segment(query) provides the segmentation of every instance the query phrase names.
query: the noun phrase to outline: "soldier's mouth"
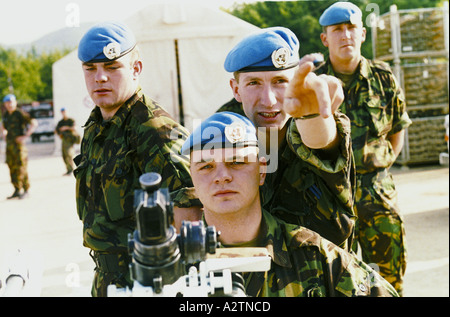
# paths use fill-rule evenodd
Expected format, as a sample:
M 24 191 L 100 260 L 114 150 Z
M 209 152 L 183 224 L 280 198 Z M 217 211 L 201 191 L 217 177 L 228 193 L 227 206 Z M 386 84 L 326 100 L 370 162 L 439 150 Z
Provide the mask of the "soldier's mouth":
M 94 93 L 102 95 L 100 94 L 106 94 L 110 92 L 112 90 L 106 89 L 97 89 L 93 91 L 95 92 Z
M 218 191 L 214 193 L 214 196 L 219 197 L 223 197 L 230 196 L 234 194 L 236 194 L 236 192 L 235 191 L 227 190 L 220 190 L 222 191 Z
M 265 118 L 271 119 L 276 117 L 280 112 L 260 112 L 259 115 Z

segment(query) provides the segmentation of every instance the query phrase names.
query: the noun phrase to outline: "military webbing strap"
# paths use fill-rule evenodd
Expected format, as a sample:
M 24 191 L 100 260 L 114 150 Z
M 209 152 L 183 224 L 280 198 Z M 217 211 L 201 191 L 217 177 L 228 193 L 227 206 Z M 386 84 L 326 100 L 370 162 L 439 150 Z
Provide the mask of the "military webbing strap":
M 124 254 L 115 254 L 111 253 L 107 254 L 103 253 L 99 253 L 94 251 L 93 254 L 91 252 L 90 254 L 99 270 L 105 273 L 122 272 L 129 269 L 128 263 L 120 265 L 120 261 L 121 261 L 128 256 Z
M 259 293 L 260 292 L 265 280 L 265 272 L 252 272 L 248 273 L 244 273 L 244 279 L 246 280 L 245 291 L 247 295 L 253 297 L 257 297 Z

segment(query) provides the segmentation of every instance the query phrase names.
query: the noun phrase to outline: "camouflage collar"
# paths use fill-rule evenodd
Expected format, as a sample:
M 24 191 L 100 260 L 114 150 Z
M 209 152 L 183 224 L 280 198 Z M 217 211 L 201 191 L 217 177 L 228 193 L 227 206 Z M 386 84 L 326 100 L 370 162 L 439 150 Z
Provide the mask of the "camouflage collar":
M 280 225 L 278 220 L 268 212 L 263 209 L 262 212 L 262 219 L 261 226 L 263 227 L 260 234 L 264 235 L 261 246 L 262 247 L 266 247 L 273 262 L 280 266 L 287 267 L 292 267 L 290 260 L 285 239 L 285 235 Z M 207 227 L 208 225 L 205 218 L 203 213 L 202 220 Z
M 371 69 L 371 66 L 369 62 L 366 58 L 362 57 L 361 58 L 361 59 L 359 67 L 359 72 L 360 76 L 361 76 L 367 80 L 370 80 L 372 77 L 373 79 L 373 73 Z
M 130 112 L 132 107 L 138 100 L 142 98 L 143 94 L 141 87 L 139 86 L 135 93 L 120 107 L 113 117 L 109 122 L 114 125 L 121 126 Z M 87 121 L 83 127 L 87 127 L 93 122 L 101 123 L 103 120 L 99 106 L 95 106 L 90 115 Z
M 134 95 L 127 100 L 119 109 L 110 121 L 112 125 L 113 124 L 120 127 L 125 121 L 132 108 L 136 103 L 138 100 L 142 98 L 143 94 L 141 88 L 139 87 L 136 91 Z
M 367 80 L 368 80 L 373 77 L 373 75 L 370 62 L 365 57 L 361 56 L 361 60 L 359 65 L 356 71 L 359 75 Z M 331 64 L 331 62 L 329 58 L 328 58 L 325 64 L 322 69 L 326 70 L 326 74 L 330 75 L 335 76 L 335 72 Z
M 265 236 L 264 245 L 267 249 L 271 257 L 273 262 L 280 266 L 287 267 L 292 267 L 287 250 L 286 240 L 285 235 L 280 225 L 280 221 L 278 220 L 268 212 L 262 209 L 263 215 L 263 224 L 265 232 Z

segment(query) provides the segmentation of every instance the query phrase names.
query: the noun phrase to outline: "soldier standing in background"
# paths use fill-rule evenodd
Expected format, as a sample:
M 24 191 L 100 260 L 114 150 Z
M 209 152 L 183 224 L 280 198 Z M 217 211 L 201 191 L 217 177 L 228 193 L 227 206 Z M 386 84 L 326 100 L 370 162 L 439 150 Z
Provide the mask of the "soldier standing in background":
M 134 208 L 134 191 L 140 188 L 139 178 L 143 173 L 154 172 L 160 174 L 162 178 L 161 186 L 169 189 L 174 206 L 175 225 L 181 224 L 181 219 L 192 220 L 201 219 L 201 204 L 195 196 L 189 170 L 188 158 L 178 155 L 183 141 L 188 135 L 188 131 L 180 125 L 158 104 L 143 93 L 139 85 L 139 76 L 142 70 L 142 64 L 134 35 L 128 27 L 121 23 L 109 22 L 95 25 L 81 39 L 78 49 L 78 56 L 81 61 L 87 89 L 96 106 L 84 126 L 84 133 L 81 145 L 81 154 L 75 158 L 76 196 L 78 214 L 83 223 L 83 245 L 91 249 L 91 255 L 96 265 L 92 292 L 92 296 L 106 296 L 107 285 L 114 284 L 119 288 L 133 287 L 129 270 L 130 256 L 128 252 L 128 234 L 134 231 L 136 224 Z
M 65 175 L 70 175 L 74 171 L 75 165 L 73 161 L 75 150 L 74 145 L 80 143 L 80 137 L 75 129 L 75 121 L 67 116 L 65 108 L 61 108 L 61 113 L 63 118 L 58 122 L 54 132 L 61 138 L 62 142 L 62 155 L 67 171 Z
M 357 176 L 357 187 L 355 201 L 357 220 L 357 239 L 361 247 L 363 260 L 367 263 L 375 263 L 379 268 L 381 275 L 394 286 L 400 295 L 403 288 L 402 284 L 406 266 L 406 251 L 404 223 L 397 204 L 397 192 L 389 169 L 395 161 L 403 146 L 405 129 L 412 123 L 407 114 L 404 95 L 388 65 L 382 62 L 372 62 L 361 56 L 361 45 L 365 41 L 366 31 L 362 23 L 362 11 L 351 2 L 337 2 L 324 11 L 319 21 L 324 30 L 321 36 L 322 43 L 329 49 L 329 59 L 316 73 L 334 75 L 342 80 L 346 99 L 340 109 L 349 117 L 351 124 L 352 147 L 355 159 Z
M 26 113 L 17 108 L 17 101 L 15 95 L 9 93 L 3 100 L 6 110 L 3 117 L 1 126 L 0 135 L 3 139 L 6 135 L 6 162 L 9 167 L 12 185 L 14 186 L 14 192 L 8 199 L 18 198 L 23 199 L 29 195 L 28 190 L 30 186 L 28 175 L 28 151 L 25 143 L 27 138 L 31 136 L 38 124 L 36 120 L 32 118 Z

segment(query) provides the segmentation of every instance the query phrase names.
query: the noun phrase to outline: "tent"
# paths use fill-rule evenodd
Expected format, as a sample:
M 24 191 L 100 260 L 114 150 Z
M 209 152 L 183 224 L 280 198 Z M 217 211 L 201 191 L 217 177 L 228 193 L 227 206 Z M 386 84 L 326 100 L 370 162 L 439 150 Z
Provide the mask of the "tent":
M 144 92 L 159 103 L 177 120 L 191 131 L 199 122 L 215 112 L 223 104 L 233 98 L 229 82 L 231 75 L 224 70 L 223 63 L 228 52 L 240 39 L 259 28 L 222 11 L 199 4 L 195 4 L 185 1 L 178 3 L 155 3 L 134 14 L 124 21 L 133 31 L 138 42 L 143 62 L 143 71 L 139 80 Z M 81 67 L 75 50 L 53 64 L 53 91 L 56 121 L 60 120 L 61 113 L 57 110 L 63 107 L 67 109 L 68 115 L 74 118 L 80 133 L 94 105 L 87 92 Z

